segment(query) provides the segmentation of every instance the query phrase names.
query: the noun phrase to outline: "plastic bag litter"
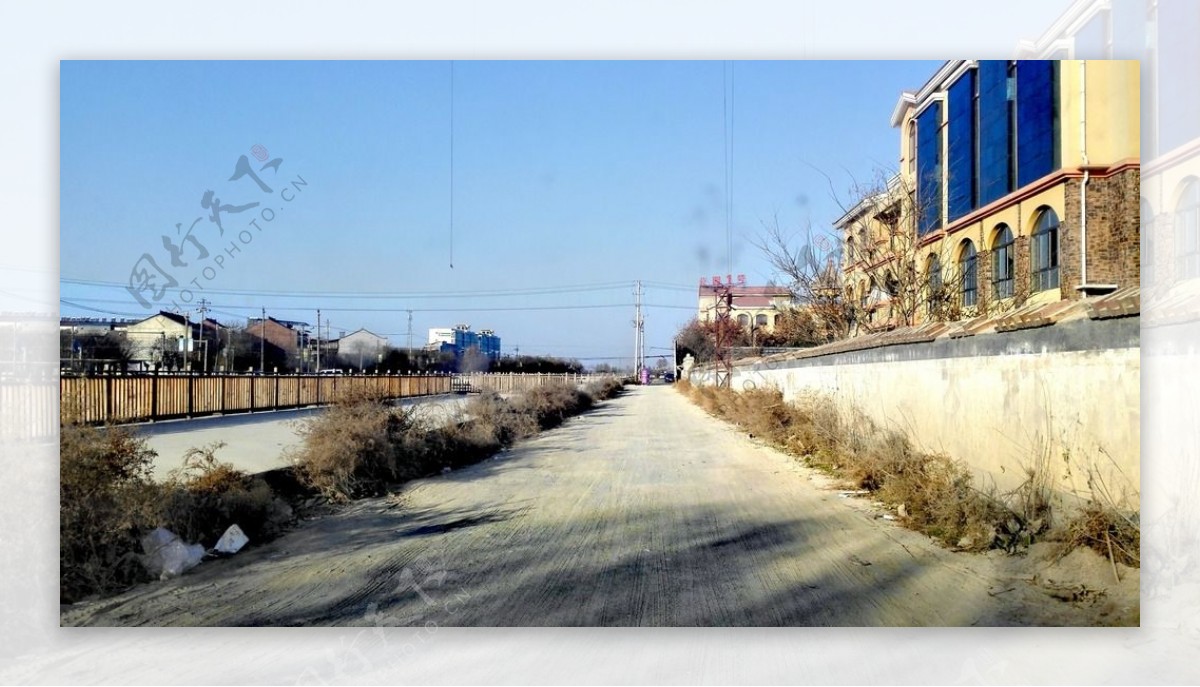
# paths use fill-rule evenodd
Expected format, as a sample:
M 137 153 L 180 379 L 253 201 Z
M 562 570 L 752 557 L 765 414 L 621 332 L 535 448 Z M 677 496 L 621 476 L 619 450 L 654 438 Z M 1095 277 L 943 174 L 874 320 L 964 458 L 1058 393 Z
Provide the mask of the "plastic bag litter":
M 143 563 L 152 575 L 157 575 L 161 580 L 177 576 L 199 564 L 205 555 L 205 548 L 199 544 L 187 545 L 175 534 L 160 526 L 142 538 L 142 546 L 145 554 L 142 558 Z
M 249 539 L 237 524 L 233 524 L 223 534 L 214 547 L 215 551 L 224 554 L 232 554 L 236 553 L 248 543 Z

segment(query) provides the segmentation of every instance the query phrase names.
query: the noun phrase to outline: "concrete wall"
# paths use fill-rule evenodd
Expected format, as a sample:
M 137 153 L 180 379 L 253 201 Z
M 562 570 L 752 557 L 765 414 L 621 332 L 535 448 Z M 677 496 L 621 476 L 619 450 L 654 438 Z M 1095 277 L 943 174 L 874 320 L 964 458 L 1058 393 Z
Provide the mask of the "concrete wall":
M 735 368 L 732 384 L 736 390 L 769 386 L 781 389 L 789 402 L 814 391 L 828 396 L 844 411 L 856 408 L 881 425 L 902 431 L 919 447 L 965 461 L 983 482 L 993 482 L 1004 491 L 1017 487 L 1038 455 L 1049 456 L 1049 469 L 1062 492 L 1089 496 L 1088 473 L 1100 478 L 1115 498 L 1125 494 L 1131 507 L 1137 507 L 1140 481 L 1140 370 L 1139 317 L 1097 321 L 1084 319 L 1042 328 L 864 350 L 798 360 L 763 363 Z M 694 372 L 692 383 L 711 383 L 711 373 Z

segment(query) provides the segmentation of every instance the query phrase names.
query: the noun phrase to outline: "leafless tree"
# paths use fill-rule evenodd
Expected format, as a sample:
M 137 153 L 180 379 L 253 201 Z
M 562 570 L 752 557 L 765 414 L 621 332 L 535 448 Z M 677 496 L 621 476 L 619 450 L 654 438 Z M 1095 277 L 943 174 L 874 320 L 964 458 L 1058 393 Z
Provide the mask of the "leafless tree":
M 797 232 L 790 233 L 783 229 L 776 216 L 770 223 L 764 223 L 764 233 L 754 241 L 754 245 L 768 258 L 774 271 L 787 279 L 785 285 L 798 307 L 811 313 L 817 325 L 813 335 L 815 339 L 829 341 L 845 337 L 848 333 L 853 313 L 840 285 L 841 241 L 832 231 L 814 232 L 810 223 Z
M 906 176 L 880 172 L 868 183 L 853 182 L 847 195 L 837 193 L 829 177 L 831 195 L 843 213 L 836 226 L 820 233 L 807 226 L 795 236 L 782 231 L 777 221 L 768 225 L 756 244 L 777 271 L 785 276 L 797 302 L 807 306 L 823 325 L 830 339 L 933 321 L 949 321 L 991 313 L 998 305 L 981 283 L 979 264 L 960 253 L 960 246 L 933 233 L 918 233 L 927 210 L 921 207 L 915 189 Z

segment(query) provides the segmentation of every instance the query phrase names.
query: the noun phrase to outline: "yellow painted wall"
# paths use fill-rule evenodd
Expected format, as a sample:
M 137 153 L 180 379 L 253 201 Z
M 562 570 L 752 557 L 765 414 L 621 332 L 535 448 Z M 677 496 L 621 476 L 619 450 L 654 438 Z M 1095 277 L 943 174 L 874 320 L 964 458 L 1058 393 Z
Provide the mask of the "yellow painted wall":
M 1109 165 L 1128 158 L 1140 158 L 1140 84 L 1139 61 L 1069 60 L 1060 62 L 1060 79 L 1059 100 L 1062 164 L 1065 169 L 1084 165 L 1081 152 L 1080 119 L 1085 114 L 1086 142 L 1089 165 Z M 1080 87 L 1086 83 L 1086 107 L 1081 109 Z

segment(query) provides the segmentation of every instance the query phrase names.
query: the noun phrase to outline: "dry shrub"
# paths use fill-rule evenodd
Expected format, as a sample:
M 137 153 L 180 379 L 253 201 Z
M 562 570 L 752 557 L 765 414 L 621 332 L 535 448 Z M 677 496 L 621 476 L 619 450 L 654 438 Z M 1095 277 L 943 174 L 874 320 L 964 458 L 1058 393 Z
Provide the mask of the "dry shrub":
M 219 442 L 200 448 L 192 448 L 185 454 L 183 467 L 174 471 L 164 486 L 160 524 L 178 535 L 185 541 L 200 543 L 210 549 L 230 525 L 237 524 L 251 541 L 260 542 L 274 538 L 290 520 L 290 507 L 276 497 L 267 483 L 260 477 L 246 473 L 216 459 L 215 454 L 225 444 Z
M 70 602 L 96 592 L 110 592 L 148 578 L 138 558 L 141 534 L 148 531 L 147 524 L 154 522 L 158 490 L 151 477 L 155 452 L 147 447 L 143 438 L 124 427 L 97 428 L 68 423 L 61 428 L 60 459 L 60 594 L 63 602 Z
M 1140 563 L 1140 523 L 1137 513 L 1127 514 L 1093 501 L 1089 503 L 1073 518 L 1065 525 L 1063 538 L 1067 552 L 1082 545 L 1090 548 L 1106 558 L 1131 567 L 1138 567 Z
M 620 394 L 623 390 L 625 385 L 624 381 L 615 377 L 607 377 L 602 379 L 590 382 L 585 387 L 585 393 L 590 396 L 595 401 L 600 401 L 612 398 Z
M 514 404 L 518 412 L 530 415 L 535 419 L 539 428 L 546 429 L 556 427 L 569 417 L 580 413 L 590 408 L 594 402 L 592 397 L 570 384 L 556 383 L 533 388 L 526 391 L 516 398 Z
M 389 407 L 377 396 L 362 394 L 346 397 L 302 425 L 302 446 L 291 455 L 303 481 L 331 500 L 340 501 L 381 493 L 390 485 L 481 460 L 502 447 L 556 425 L 594 405 L 592 396 L 570 385 L 558 384 L 534 388 L 508 401 L 489 391 L 472 400 L 465 409 L 466 418 L 429 429 L 415 421 L 411 411 Z
M 331 500 L 342 501 L 359 496 L 378 492 L 380 484 L 397 478 L 396 445 L 404 443 L 402 436 L 413 432 L 415 422 L 408 411 L 391 408 L 375 395 L 362 393 L 349 393 L 322 412 L 307 419 L 299 428 L 303 443 L 291 456 L 303 480 Z
M 1013 514 L 996 499 L 975 489 L 970 472 L 961 464 L 944 456 L 916 451 L 906 437 L 897 432 L 881 430 L 860 413 L 844 419 L 830 399 L 810 394 L 789 405 L 779 391 L 774 389 L 757 389 L 740 392 L 708 386 L 699 387 L 682 381 L 679 389 L 712 415 L 734 422 L 751 433 L 814 466 L 871 492 L 879 499 L 894 506 L 904 505 L 904 524 L 953 546 L 970 549 L 985 549 L 995 544 L 997 527 L 1006 532 Z

